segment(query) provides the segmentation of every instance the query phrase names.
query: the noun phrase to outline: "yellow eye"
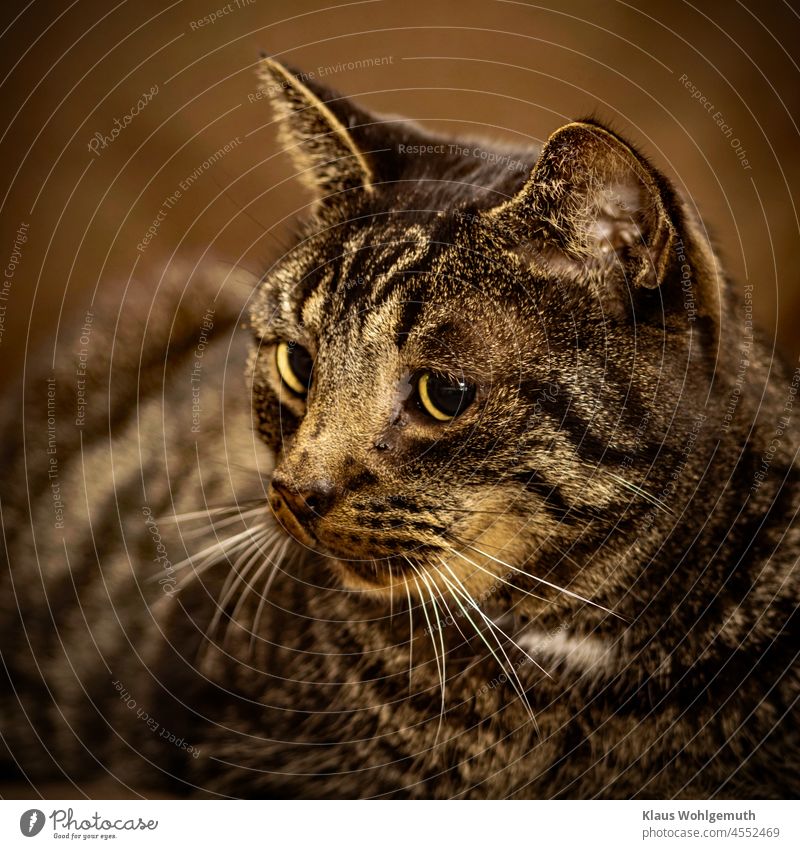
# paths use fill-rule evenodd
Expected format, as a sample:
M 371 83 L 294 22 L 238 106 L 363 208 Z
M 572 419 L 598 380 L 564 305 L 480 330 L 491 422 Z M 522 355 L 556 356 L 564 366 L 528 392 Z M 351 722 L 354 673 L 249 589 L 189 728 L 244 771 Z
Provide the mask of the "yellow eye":
M 276 364 L 278 372 L 283 382 L 291 391 L 300 396 L 305 396 L 310 386 L 312 378 L 313 361 L 308 351 L 297 343 L 281 341 L 276 347 Z
M 423 372 L 418 380 L 417 391 L 420 407 L 428 414 L 439 421 L 450 421 L 462 412 L 474 400 L 475 392 L 475 387 L 460 380 L 456 380 L 427 372 Z

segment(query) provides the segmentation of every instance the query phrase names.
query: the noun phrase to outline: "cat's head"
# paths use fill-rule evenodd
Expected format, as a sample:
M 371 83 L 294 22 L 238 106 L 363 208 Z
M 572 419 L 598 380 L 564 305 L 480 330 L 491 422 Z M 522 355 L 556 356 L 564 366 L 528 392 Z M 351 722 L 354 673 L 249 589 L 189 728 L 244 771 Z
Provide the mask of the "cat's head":
M 553 596 L 552 583 L 578 595 L 598 597 L 611 568 L 606 554 L 634 544 L 644 522 L 655 528 L 670 508 L 664 486 L 679 452 L 673 448 L 693 426 L 684 407 L 702 395 L 704 354 L 713 346 L 719 300 L 713 255 L 665 179 L 616 134 L 594 122 L 571 123 L 556 131 L 541 149 L 512 150 L 434 136 L 403 119 L 376 116 L 270 59 L 261 68 L 285 146 L 314 197 L 301 237 L 267 274 L 251 316 L 257 342 L 250 368 L 258 431 L 277 456 L 269 501 L 280 522 L 298 541 L 327 555 L 347 586 L 382 590 L 407 584 L 411 592 L 514 592 Z

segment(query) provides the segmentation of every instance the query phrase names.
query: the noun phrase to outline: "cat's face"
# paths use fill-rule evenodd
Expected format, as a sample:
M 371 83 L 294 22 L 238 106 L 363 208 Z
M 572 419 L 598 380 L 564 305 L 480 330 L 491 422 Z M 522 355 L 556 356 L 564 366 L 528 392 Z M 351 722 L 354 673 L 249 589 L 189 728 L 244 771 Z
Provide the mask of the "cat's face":
M 398 147 L 411 130 L 382 128 L 392 153 L 382 161 L 360 153 L 376 146 L 375 138 L 356 139 L 351 118 L 349 130 L 284 69 L 268 63 L 269 85 L 282 80 L 276 99 L 304 160 L 319 169 L 317 211 L 296 245 L 267 275 L 251 316 L 257 344 L 250 365 L 258 431 L 277 456 L 269 503 L 279 521 L 296 540 L 329 556 L 345 585 L 382 590 L 407 584 L 411 592 L 468 591 L 474 598 L 492 590 L 552 597 L 551 582 L 580 595 L 592 595 L 599 576 L 585 567 L 589 553 L 617 530 L 622 545 L 626 526 L 653 504 L 632 503 L 633 465 L 653 452 L 653 435 L 669 417 L 662 403 L 671 381 L 659 379 L 665 334 L 653 317 L 673 310 L 658 288 L 670 268 L 660 261 L 676 236 L 673 221 L 661 203 L 648 205 L 640 161 L 605 130 L 580 125 L 625 163 L 599 163 L 617 182 L 598 199 L 574 176 L 575 162 L 563 167 L 575 179 L 575 197 L 565 205 L 564 192 L 541 180 L 564 159 L 564 149 L 551 140 L 531 177 L 494 172 L 479 158 L 468 173 L 459 157 L 403 158 Z M 637 302 L 625 303 L 635 285 Z
M 293 494 L 273 500 L 280 520 L 301 539 L 346 562 L 351 575 L 379 584 L 416 566 L 442 569 L 468 541 L 503 559 L 519 561 L 523 550 L 553 531 L 562 517 L 541 499 L 543 481 L 529 483 L 523 469 L 536 450 L 553 453 L 541 407 L 558 392 L 550 378 L 559 356 L 547 339 L 552 330 L 535 294 L 516 286 L 502 254 L 474 256 L 474 226 L 469 220 L 434 214 L 408 216 L 399 210 L 388 221 L 344 223 L 298 247 L 265 284 L 255 323 L 259 338 L 255 369 L 261 430 L 278 457 L 277 485 L 320 497 L 319 507 L 305 513 L 291 502 Z

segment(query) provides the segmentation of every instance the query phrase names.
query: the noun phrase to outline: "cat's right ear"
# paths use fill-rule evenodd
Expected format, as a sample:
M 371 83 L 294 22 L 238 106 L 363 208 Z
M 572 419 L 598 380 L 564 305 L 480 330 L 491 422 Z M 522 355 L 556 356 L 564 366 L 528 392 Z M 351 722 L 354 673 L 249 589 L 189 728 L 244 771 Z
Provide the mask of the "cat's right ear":
M 548 139 L 528 180 L 513 197 L 484 214 L 484 220 L 511 250 L 543 274 L 583 284 L 609 297 L 608 305 L 623 314 L 635 313 L 637 304 L 651 302 L 657 292 L 663 306 L 682 308 L 689 295 L 699 316 L 716 317 L 720 311 L 719 290 L 724 283 L 709 244 L 667 181 L 629 143 L 598 123 L 585 121 L 564 125 Z
M 263 58 L 258 66 L 262 89 L 270 102 L 279 125 L 279 136 L 282 144 L 293 160 L 302 180 L 314 193 L 316 211 L 338 205 L 353 192 L 373 192 L 374 175 L 368 154 L 361 150 L 351 128 L 370 124 L 374 120 L 344 97 L 312 80 L 310 75 L 304 75 L 271 58 Z

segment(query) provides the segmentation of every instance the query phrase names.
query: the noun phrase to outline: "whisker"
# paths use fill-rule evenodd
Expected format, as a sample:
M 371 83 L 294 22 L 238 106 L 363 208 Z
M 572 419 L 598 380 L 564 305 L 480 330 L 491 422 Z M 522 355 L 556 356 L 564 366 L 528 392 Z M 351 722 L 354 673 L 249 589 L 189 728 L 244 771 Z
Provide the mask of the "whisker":
M 267 579 L 258 604 L 252 627 L 249 648 L 249 652 L 252 653 L 257 637 L 258 631 L 263 610 L 265 606 L 269 592 L 286 554 L 287 549 L 291 543 L 291 539 L 287 537 L 284 542 L 279 552 L 275 557 L 275 562 L 272 570 Z
M 265 505 L 261 502 L 258 506 L 250 508 L 246 510 L 238 510 L 232 515 L 219 520 L 213 519 L 211 523 L 214 528 L 226 526 L 235 522 L 235 521 L 265 514 Z
M 195 560 L 211 555 L 217 552 L 221 555 L 231 546 L 243 541 L 255 533 L 259 533 L 268 527 L 265 523 L 260 523 L 222 540 L 218 540 L 200 551 L 193 554 L 173 566 L 174 571 L 180 570 L 188 566 L 192 565 Z
M 260 533 L 255 539 L 248 540 L 248 544 L 242 547 L 226 576 L 217 599 L 216 609 L 210 631 L 214 630 L 213 626 L 221 617 L 226 605 L 235 592 L 243 575 L 260 552 L 260 543 L 266 537 Z
M 407 578 L 404 574 L 404 583 L 408 602 L 409 620 L 409 695 L 411 694 L 412 686 L 413 652 L 414 631 L 413 626 L 413 607 Z
M 153 582 L 164 576 L 179 572 L 190 567 L 194 570 L 177 584 L 175 591 L 180 591 L 214 566 L 245 548 L 268 528 L 266 524 L 262 523 L 225 539 L 217 541 L 199 552 L 189 556 L 184 560 L 164 570 L 148 580 Z
M 419 595 L 423 613 L 426 621 L 434 653 L 437 669 L 439 675 L 441 692 L 444 693 L 444 682 L 441 663 L 435 638 L 433 634 L 431 621 L 427 611 L 427 607 L 418 582 L 415 576 L 413 578 Z M 440 715 L 440 722 L 434 743 L 434 747 L 438 741 L 439 730 L 441 723 L 441 713 Z M 412 568 L 418 574 L 416 568 L 409 562 Z
M 538 724 L 524 688 L 513 663 L 506 652 L 495 630 L 499 631 L 501 635 L 508 639 L 508 637 L 492 620 L 485 616 L 462 583 L 461 592 L 463 597 L 485 621 L 501 652 L 508 663 L 509 679 L 517 692 L 530 717 L 535 729 L 539 733 Z M 461 585 L 461 582 L 446 562 L 442 561 L 442 565 L 446 568 L 457 583 Z M 439 574 L 448 585 L 452 593 L 458 589 L 451 583 L 439 569 Z M 500 662 L 496 655 L 492 652 L 499 664 L 501 669 L 505 670 L 505 666 Z M 531 658 L 532 662 L 543 672 L 547 673 Z M 478 634 L 483 634 L 479 630 Z
M 394 576 L 390 568 L 388 574 L 389 580 L 390 602 L 390 614 L 389 612 L 390 627 L 393 620 L 394 600 Z M 373 559 L 373 564 L 376 570 L 376 574 L 378 569 L 377 562 Z
M 242 507 L 251 507 L 255 510 L 257 505 L 264 509 L 266 502 L 262 499 L 253 499 L 249 501 L 240 502 L 235 504 L 210 508 L 178 514 L 164 515 L 157 518 L 158 523 L 176 523 L 219 515 L 227 513 L 235 513 L 243 516 Z
M 541 671 L 548 677 L 552 677 L 544 668 L 509 635 L 503 631 L 497 623 L 485 614 L 471 596 L 461 580 L 457 576 L 449 565 L 444 561 L 441 562 L 448 570 L 461 588 L 462 592 L 467 595 L 471 603 L 479 614 L 491 628 L 495 630 L 513 645 Z
M 580 570 L 585 567 L 565 551 L 561 551 L 558 553 L 559 559 L 558 563 L 562 559 L 567 561 Z M 466 541 L 462 540 L 455 535 L 449 532 L 446 532 L 450 539 L 460 545 L 470 545 Z M 488 542 L 482 542 L 484 546 L 498 550 L 503 550 L 504 546 L 500 545 L 494 545 Z
M 442 628 L 436 601 L 428 580 L 422 571 L 412 567 L 426 585 L 431 601 L 439 632 L 442 664 L 441 679 L 441 706 L 438 726 L 434 742 L 434 746 L 437 744 L 441 731 L 446 705 L 446 650 L 444 640 L 444 633 Z
M 243 576 L 239 584 L 244 583 L 245 585 L 229 619 L 223 639 L 223 643 L 227 640 L 234 625 L 238 623 L 238 616 L 258 580 L 271 564 L 270 556 L 274 554 L 275 549 L 280 545 L 280 535 L 276 533 L 263 542 L 254 555 L 255 560 L 262 553 L 261 549 L 269 545 L 271 552 L 263 554 L 264 560 L 257 568 L 252 579 L 245 579 L 245 570 L 241 570 Z
M 227 559 L 240 552 L 248 546 L 250 540 L 242 540 L 232 545 L 224 548 L 219 548 L 214 552 L 207 555 L 196 567 L 192 561 L 186 561 L 179 567 L 182 571 L 191 566 L 192 568 L 191 574 L 187 575 L 179 581 L 176 587 L 176 591 L 182 590 L 207 572 Z M 177 570 L 178 567 L 173 567 Z
M 263 540 L 276 531 L 265 531 L 256 539 L 252 540 L 255 550 L 246 547 L 234 563 L 229 574 L 226 578 L 219 595 L 216 609 L 213 617 L 206 631 L 206 638 L 211 642 L 226 607 L 235 594 L 236 590 L 249 571 L 256 563 L 261 552 L 261 544 Z
M 444 594 L 441 589 L 435 581 L 432 581 L 434 587 L 438 592 L 448 616 L 453 622 L 464 640 L 464 645 L 469 644 L 469 639 L 461 628 L 456 618 L 450 609 L 449 605 Z M 436 569 L 435 565 L 426 556 L 426 564 Z
M 621 615 L 593 601 L 563 587 L 561 587 L 540 577 L 534 575 L 499 559 L 471 544 L 461 541 L 461 544 L 465 545 L 476 552 L 503 566 L 549 587 L 570 597 L 574 598 L 599 609 L 623 621 L 628 621 Z
M 218 521 L 213 520 L 206 525 L 189 530 L 179 530 L 182 539 L 192 539 L 204 536 L 208 534 L 211 529 L 215 534 L 222 529 L 238 522 L 246 525 L 246 520 L 262 514 L 262 508 L 254 508 L 254 509 L 225 518 Z
M 188 512 L 181 514 L 164 515 L 157 517 L 157 521 L 161 524 L 178 523 L 203 518 L 208 518 L 214 515 L 227 514 L 238 511 L 235 505 L 234 506 L 214 508 L 203 510 Z
M 665 502 L 650 493 L 639 486 L 612 471 L 607 471 L 608 476 L 614 479 L 630 491 L 641 497 L 646 501 L 669 515 L 674 515 L 674 511 L 667 506 Z
M 467 557 L 461 552 L 448 545 L 447 549 L 454 554 L 462 559 L 466 562 L 487 574 L 489 576 L 505 584 L 518 592 L 544 602 L 550 603 L 547 599 L 543 597 L 517 586 L 506 580 L 501 576 L 494 573 Z
M 508 679 L 526 707 L 536 728 L 536 721 L 523 689 L 514 681 L 503 663 L 484 635 L 483 631 L 475 623 L 467 610 L 462 603 L 453 585 L 441 571 L 437 569 L 439 575 L 447 586 L 453 598 L 472 627 L 484 644 L 502 672 L 507 674 Z M 489 632 L 494 636 L 493 632 Z
M 498 663 L 504 668 L 502 664 L 496 656 L 475 624 L 464 607 L 457 595 L 453 593 L 452 589 L 446 580 L 445 576 L 439 571 L 435 565 L 431 564 L 431 568 L 439 572 L 439 575 L 445 583 L 453 598 L 453 599 L 463 614 L 473 627 L 473 628 L 487 646 L 488 649 Z

